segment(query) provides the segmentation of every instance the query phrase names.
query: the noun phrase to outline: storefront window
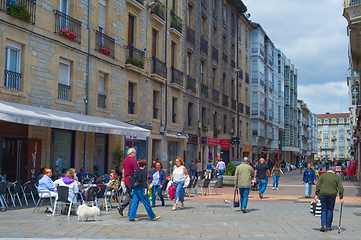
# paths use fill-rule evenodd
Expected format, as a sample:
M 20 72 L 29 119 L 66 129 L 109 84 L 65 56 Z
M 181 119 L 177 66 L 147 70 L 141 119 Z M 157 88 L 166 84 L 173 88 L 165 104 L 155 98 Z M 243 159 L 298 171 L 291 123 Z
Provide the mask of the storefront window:
M 174 164 L 174 160 L 176 157 L 180 157 L 177 154 L 177 142 L 168 142 L 168 168 L 169 172 L 168 173 L 172 172 L 172 167 L 173 167 L 175 163 Z M 172 161 L 172 164 L 170 164 L 170 161 Z
M 136 150 L 137 154 L 135 158 L 137 160 L 141 158 L 144 158 L 148 160 L 147 157 L 147 150 L 146 145 L 147 147 L 146 141 L 147 143 L 146 138 L 135 138 L 131 136 L 126 136 L 126 140 L 125 153 L 126 154 L 129 149 L 129 148 L 133 148 Z
M 107 168 L 107 135 L 101 134 L 95 134 L 94 143 L 94 155 L 93 172 L 97 177 L 102 176 Z
M 68 171 L 74 165 L 73 158 L 73 132 L 68 131 L 56 130 L 52 130 L 51 135 L 51 150 L 50 155 L 51 159 L 50 166 L 53 170 L 53 176 L 62 175 L 63 169 L 65 172 L 65 167 Z
M 188 142 L 187 147 L 187 152 L 186 159 L 186 163 L 185 163 L 188 168 L 189 164 L 190 166 L 191 160 L 196 158 L 196 152 L 195 154 L 196 145 L 194 144 L 189 144 Z

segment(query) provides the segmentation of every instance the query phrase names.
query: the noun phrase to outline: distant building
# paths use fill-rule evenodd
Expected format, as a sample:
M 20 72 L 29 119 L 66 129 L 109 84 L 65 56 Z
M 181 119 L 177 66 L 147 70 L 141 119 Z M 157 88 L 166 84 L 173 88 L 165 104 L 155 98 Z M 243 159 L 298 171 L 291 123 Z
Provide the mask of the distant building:
M 339 160 L 350 159 L 351 157 L 350 149 L 351 143 L 350 144 L 351 133 L 349 125 L 350 121 L 350 113 L 339 113 L 331 114 L 327 113 L 325 114 L 316 114 L 318 125 L 317 139 L 318 145 L 318 153 L 314 160 L 326 159 L 324 160 Z

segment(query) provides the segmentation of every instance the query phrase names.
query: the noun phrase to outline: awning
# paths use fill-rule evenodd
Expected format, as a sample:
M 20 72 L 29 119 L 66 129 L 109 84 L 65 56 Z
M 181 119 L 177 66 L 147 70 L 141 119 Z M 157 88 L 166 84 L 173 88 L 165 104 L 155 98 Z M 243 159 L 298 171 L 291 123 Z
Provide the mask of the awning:
M 186 139 L 186 137 L 182 135 L 176 135 L 167 133 L 163 134 L 168 137 L 177 138 L 182 139 Z
M 145 129 L 116 120 L 78 114 L 55 110 L 14 103 L 10 102 L 0 101 L 0 120 L 17 123 L 31 125 L 47 127 L 63 129 L 98 133 L 122 135 L 130 135 L 140 137 L 150 137 L 150 130 Z

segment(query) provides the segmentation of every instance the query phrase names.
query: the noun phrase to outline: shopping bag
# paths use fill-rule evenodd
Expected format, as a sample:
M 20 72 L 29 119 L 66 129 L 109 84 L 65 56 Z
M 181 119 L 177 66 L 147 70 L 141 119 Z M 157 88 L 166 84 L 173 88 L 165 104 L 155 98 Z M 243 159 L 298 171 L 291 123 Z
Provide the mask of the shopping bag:
M 234 194 L 234 198 L 233 207 L 238 208 L 240 205 L 239 199 L 239 195 L 238 188 L 236 188 Z

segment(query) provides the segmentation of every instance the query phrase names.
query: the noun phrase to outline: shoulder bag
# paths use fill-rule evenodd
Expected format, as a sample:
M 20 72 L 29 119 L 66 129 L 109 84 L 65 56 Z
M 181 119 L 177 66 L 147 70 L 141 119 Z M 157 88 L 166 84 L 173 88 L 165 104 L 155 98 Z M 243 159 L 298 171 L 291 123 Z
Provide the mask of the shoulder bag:
M 236 188 L 234 194 L 234 199 L 233 206 L 234 208 L 238 208 L 240 206 L 239 195 L 238 188 Z

